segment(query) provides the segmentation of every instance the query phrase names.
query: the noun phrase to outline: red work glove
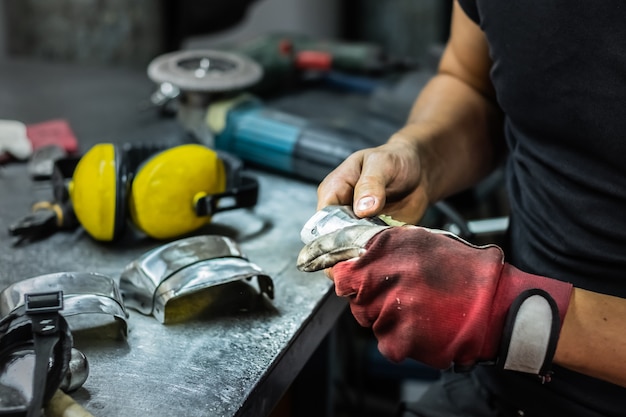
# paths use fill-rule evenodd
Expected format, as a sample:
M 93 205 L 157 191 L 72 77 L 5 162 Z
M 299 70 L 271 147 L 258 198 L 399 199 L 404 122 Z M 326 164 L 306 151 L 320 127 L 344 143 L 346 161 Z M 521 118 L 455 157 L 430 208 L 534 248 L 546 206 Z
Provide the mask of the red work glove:
M 348 297 L 352 313 L 360 325 L 372 328 L 382 354 L 396 362 L 409 357 L 443 370 L 453 364 L 461 369 L 470 367 L 479 362 L 498 362 L 503 368 L 544 375 L 548 374 L 563 319 L 569 303 L 572 286 L 567 283 L 526 273 L 504 262 L 503 252 L 495 245 L 481 247 L 473 246 L 449 233 L 413 226 L 390 227 L 360 225 L 350 226 L 317 238 L 302 249 L 298 261 L 298 269 L 312 271 L 331 267 L 337 295 Z

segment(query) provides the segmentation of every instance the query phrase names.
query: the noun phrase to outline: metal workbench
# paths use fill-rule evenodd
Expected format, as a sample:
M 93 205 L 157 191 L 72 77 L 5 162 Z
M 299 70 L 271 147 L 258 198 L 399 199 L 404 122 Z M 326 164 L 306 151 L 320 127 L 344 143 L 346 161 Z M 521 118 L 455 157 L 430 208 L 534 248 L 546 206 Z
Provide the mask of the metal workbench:
M 75 335 L 75 346 L 87 356 L 90 366 L 89 379 L 72 396 L 96 417 L 175 416 L 263 416 L 271 412 L 344 309 L 345 303 L 334 295 L 331 283 L 322 273 L 306 274 L 296 271 L 295 260 L 301 247 L 299 229 L 315 210 L 315 185 L 260 171 L 251 171 L 260 181 L 260 202 L 254 209 L 219 213 L 201 233 L 226 235 L 236 240 L 246 255 L 273 278 L 275 290 L 275 300 L 246 295 L 223 304 L 230 306 L 182 323 L 165 325 L 150 317 L 129 309 L 127 338 L 110 338 L 103 335 Z M 93 143 L 161 139 L 180 134 L 175 121 L 162 119 L 153 111 L 137 110 L 154 88 L 143 72 L 127 69 L 84 68 L 24 61 L 0 62 L 0 118 L 33 123 L 59 118 L 67 119 L 78 139 L 81 151 L 86 151 Z M 163 243 L 145 239 L 128 244 L 113 245 L 96 242 L 81 229 L 57 233 L 46 239 L 15 247 L 7 231 L 9 225 L 27 212 L 34 200 L 51 197 L 49 184 L 35 182 L 28 175 L 25 163 L 11 163 L 0 168 L 0 289 L 20 280 L 54 272 L 71 271 L 97 272 L 118 280 L 123 267 L 146 251 Z

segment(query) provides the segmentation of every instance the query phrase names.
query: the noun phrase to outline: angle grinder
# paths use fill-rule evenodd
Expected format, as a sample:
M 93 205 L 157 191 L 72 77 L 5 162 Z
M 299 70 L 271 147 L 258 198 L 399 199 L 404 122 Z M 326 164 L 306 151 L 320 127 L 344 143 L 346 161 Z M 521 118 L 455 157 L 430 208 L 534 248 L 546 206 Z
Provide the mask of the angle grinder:
M 157 57 L 149 65 L 147 70 L 149 78 L 160 86 L 151 99 L 156 104 L 162 104 L 169 100 L 177 100 L 177 116 L 180 123 L 204 145 L 214 148 L 214 136 L 204 121 L 207 108 L 213 103 L 226 97 L 234 95 L 253 85 L 259 81 L 263 74 L 262 67 L 252 60 L 245 56 L 216 50 L 185 50 L 165 54 Z
M 262 67 L 249 57 L 238 53 L 214 50 L 188 50 L 165 54 L 156 58 L 148 65 L 148 76 L 160 86 L 157 92 L 159 99 L 166 97 L 178 100 L 177 117 L 186 130 L 192 133 L 199 142 L 214 149 L 229 152 L 254 165 L 318 182 L 353 152 L 371 146 L 365 138 L 355 133 L 313 123 L 303 117 L 267 107 L 261 100 L 245 92 L 263 77 Z

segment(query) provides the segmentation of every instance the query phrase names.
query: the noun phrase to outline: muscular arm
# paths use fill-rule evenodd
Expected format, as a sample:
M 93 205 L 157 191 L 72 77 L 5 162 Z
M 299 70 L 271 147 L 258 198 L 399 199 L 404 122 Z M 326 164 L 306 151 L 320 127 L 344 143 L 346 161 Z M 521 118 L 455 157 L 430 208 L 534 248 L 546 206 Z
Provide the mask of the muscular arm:
M 434 201 L 471 184 L 487 171 L 493 160 L 493 140 L 498 140 L 499 116 L 493 102 L 493 90 L 487 75 L 490 65 L 487 48 L 483 33 L 455 4 L 450 42 L 443 56 L 438 74 L 427 87 L 417 101 L 410 117 L 410 122 L 399 134 L 413 139 L 428 157 L 423 163 L 428 174 L 429 200 Z M 572 370 L 626 387 L 626 299 L 606 295 L 575 288 L 563 326 L 553 362 Z M 456 125 L 448 125 L 451 119 L 457 121 Z M 391 140 L 407 140 L 400 137 L 395 137 Z
M 478 26 L 466 16 L 455 2 L 453 13 L 450 37 L 439 65 L 438 73 L 421 92 L 411 112 L 407 125 L 391 138 L 389 142 L 400 141 L 410 141 L 418 148 L 429 201 L 434 202 L 470 186 L 479 180 L 493 168 L 495 160 L 494 149 L 500 146 L 502 138 L 502 122 L 501 113 L 495 102 L 495 94 L 489 75 L 491 65 L 485 36 Z
M 575 287 L 562 329 L 554 359 L 555 363 L 578 372 L 601 379 L 626 387 L 626 299 L 591 292 Z
M 414 223 L 420 220 L 428 205 L 474 184 L 493 168 L 495 160 L 494 145 L 502 143 L 502 114 L 495 102 L 494 93 L 489 76 L 491 64 L 483 31 L 455 4 L 450 36 L 436 75 L 420 92 L 405 126 L 391 137 L 385 145 L 357 152 L 348 158 L 318 186 L 318 208 L 339 204 L 353 204 L 355 213 L 361 217 L 377 215 L 383 212 L 405 222 Z
M 318 189 L 318 209 L 333 204 L 354 204 L 355 213 L 360 217 L 371 216 L 384 212 L 398 220 L 416 224 L 427 205 L 473 184 L 490 171 L 496 161 L 495 151 L 502 140 L 502 116 L 495 102 L 494 92 L 489 77 L 490 61 L 486 39 L 479 27 L 466 16 L 455 2 L 452 23 L 451 36 L 441 60 L 438 73 L 421 92 L 413 108 L 406 126 L 393 135 L 383 147 L 358 152 L 347 160 L 324 180 Z M 564 367 L 626 387 L 626 299 L 591 292 L 575 288 L 563 324 L 554 362 Z M 363 199 L 369 199 L 371 204 L 360 206 L 358 202 Z

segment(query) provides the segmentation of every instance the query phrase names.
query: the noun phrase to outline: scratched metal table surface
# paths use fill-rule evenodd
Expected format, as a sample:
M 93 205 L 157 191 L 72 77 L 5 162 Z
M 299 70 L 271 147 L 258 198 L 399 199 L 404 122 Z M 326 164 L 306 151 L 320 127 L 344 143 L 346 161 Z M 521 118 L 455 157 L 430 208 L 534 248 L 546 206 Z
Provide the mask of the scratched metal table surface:
M 254 209 L 219 213 L 198 233 L 221 234 L 234 238 L 249 258 L 272 277 L 275 287 L 274 301 L 257 295 L 253 285 L 250 291 L 235 291 L 202 315 L 180 323 L 166 325 L 129 309 L 128 336 L 120 339 L 83 330 L 75 333 L 75 346 L 87 356 L 90 366 L 89 379 L 72 396 L 97 417 L 174 416 L 256 416 L 268 414 L 280 399 L 346 305 L 333 294 L 331 283 L 321 273 L 305 274 L 296 270 L 295 261 L 300 248 L 299 229 L 315 210 L 315 186 L 267 172 L 251 171 L 260 181 L 260 202 Z M 28 124 L 62 117 L 70 123 L 83 151 L 96 142 L 133 140 L 176 135 L 177 129 L 151 112 L 137 111 L 136 104 L 145 99 L 153 87 L 142 72 L 123 69 L 78 68 L 56 64 L 17 61 L 0 63 L 0 118 L 22 120 Z M 11 163 L 0 168 L 0 288 L 30 277 L 61 271 L 90 271 L 105 274 L 117 281 L 124 265 L 162 242 L 141 239 L 114 245 L 96 242 L 81 229 L 56 234 L 44 240 L 16 246 L 6 230 L 10 224 L 25 213 L 36 199 L 50 197 L 50 184 L 35 182 L 29 177 L 24 163 Z

